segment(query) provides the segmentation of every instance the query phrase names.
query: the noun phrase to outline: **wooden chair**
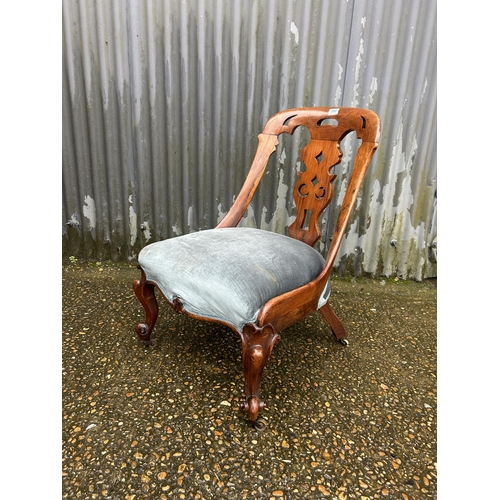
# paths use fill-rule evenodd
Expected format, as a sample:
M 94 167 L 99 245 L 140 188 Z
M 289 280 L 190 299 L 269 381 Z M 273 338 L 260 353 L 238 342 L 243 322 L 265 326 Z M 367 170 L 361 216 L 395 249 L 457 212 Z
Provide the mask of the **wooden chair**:
M 149 340 L 158 315 L 158 307 L 154 291 L 156 286 L 176 311 L 194 318 L 221 323 L 229 327 L 241 337 L 246 399 L 242 405 L 252 423 L 260 430 L 264 425 L 257 417 L 265 405 L 259 396 L 263 371 L 282 330 L 318 309 L 329 324 L 336 339 L 346 344 L 344 327 L 329 305 L 330 273 L 367 168 L 378 145 L 380 130 L 379 118 L 374 112 L 363 109 L 336 107 L 313 107 L 284 110 L 270 118 L 259 136 L 258 148 L 246 180 L 232 207 L 216 228 L 187 234 L 151 244 L 142 249 L 138 258 L 141 279 L 134 281 L 134 290 L 146 313 L 146 321 L 136 326 L 136 332 L 141 340 Z M 301 150 L 301 158 L 307 169 L 299 174 L 293 193 L 297 211 L 296 220 L 288 227 L 288 236 L 253 228 L 236 227 L 246 210 L 263 175 L 270 156 L 276 149 L 279 135 L 285 132 L 291 135 L 299 125 L 308 127 L 311 141 Z M 361 139 L 348 185 L 340 210 L 326 260 L 313 247 L 320 237 L 319 217 L 333 198 L 334 166 L 341 162 L 340 142 L 352 130 Z

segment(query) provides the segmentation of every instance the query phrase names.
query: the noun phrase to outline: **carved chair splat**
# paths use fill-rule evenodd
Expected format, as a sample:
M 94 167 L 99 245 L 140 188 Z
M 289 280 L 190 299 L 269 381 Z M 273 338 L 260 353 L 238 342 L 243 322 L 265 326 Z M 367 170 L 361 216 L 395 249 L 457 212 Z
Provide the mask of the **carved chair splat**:
M 345 344 L 346 331 L 328 302 L 331 270 L 369 163 L 378 145 L 381 124 L 376 113 L 365 109 L 335 107 L 291 108 L 278 113 L 269 119 L 260 135 L 257 150 L 244 185 L 227 214 L 215 229 L 192 233 L 151 244 L 143 248 L 138 259 L 142 277 L 134 282 L 134 290 L 145 311 L 146 320 L 135 327 L 140 340 L 149 340 L 158 315 L 158 306 L 155 295 L 156 287 L 176 311 L 197 319 L 217 322 L 228 326 L 240 336 L 245 383 L 245 398 L 242 406 L 257 429 L 261 427 L 258 415 L 265 405 L 259 395 L 264 368 L 283 330 L 318 309 L 330 326 L 336 339 Z M 292 192 L 298 215 L 288 229 L 288 236 L 257 229 L 236 227 L 247 209 L 264 172 L 270 156 L 275 150 L 281 133 L 292 134 L 299 125 L 309 129 L 310 141 L 300 152 L 306 170 L 300 173 Z M 342 159 L 340 143 L 352 131 L 361 140 L 326 259 L 313 247 L 321 235 L 319 218 L 333 198 L 334 168 Z

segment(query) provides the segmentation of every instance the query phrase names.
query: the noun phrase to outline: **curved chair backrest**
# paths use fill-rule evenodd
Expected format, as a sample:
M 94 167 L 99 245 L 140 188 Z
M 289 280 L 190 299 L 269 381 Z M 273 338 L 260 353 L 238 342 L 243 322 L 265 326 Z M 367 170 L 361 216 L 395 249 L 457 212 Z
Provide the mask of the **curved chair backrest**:
M 217 227 L 227 227 L 236 226 L 244 214 L 263 175 L 270 155 L 276 150 L 279 135 L 283 133 L 292 134 L 298 126 L 306 126 L 310 134 L 310 141 L 301 151 L 301 158 L 306 167 L 305 172 L 299 172 L 299 177 L 293 189 L 293 196 L 297 210 L 297 217 L 288 229 L 289 236 L 313 246 L 321 236 L 319 218 L 333 198 L 333 167 L 341 162 L 342 154 L 339 144 L 348 133 L 354 132 L 362 142 L 358 149 L 348 188 L 343 200 L 329 252 L 327 263 L 328 271 L 331 269 L 356 198 L 370 161 L 378 145 L 380 133 L 380 121 L 375 112 L 365 109 L 341 107 L 313 107 L 289 109 L 278 113 L 269 119 L 259 137 L 259 145 L 247 178 L 230 211 Z

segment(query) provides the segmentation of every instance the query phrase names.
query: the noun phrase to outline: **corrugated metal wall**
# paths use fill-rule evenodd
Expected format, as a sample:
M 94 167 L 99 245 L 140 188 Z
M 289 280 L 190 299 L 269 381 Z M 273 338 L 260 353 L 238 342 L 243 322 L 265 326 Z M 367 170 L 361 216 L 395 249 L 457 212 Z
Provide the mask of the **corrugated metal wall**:
M 145 244 L 168 237 L 215 226 L 228 209 L 243 182 L 257 146 L 257 136 L 269 116 L 288 107 L 340 105 L 366 107 L 378 113 L 382 122 L 381 142 L 368 173 L 356 211 L 337 260 L 337 272 L 421 279 L 436 276 L 436 106 L 436 0 L 313 0 L 307 1 L 279 0 L 63 0 L 63 255 L 94 259 L 133 260 Z M 302 139 L 287 137 L 277 149 L 261 187 L 242 224 L 283 232 L 295 217 L 291 194 Z M 344 177 L 351 165 L 355 138 L 344 150 L 344 163 L 337 168 L 336 193 L 345 189 Z M 333 210 L 323 218 L 324 234 L 319 248 L 325 252 L 337 210 L 334 199 Z

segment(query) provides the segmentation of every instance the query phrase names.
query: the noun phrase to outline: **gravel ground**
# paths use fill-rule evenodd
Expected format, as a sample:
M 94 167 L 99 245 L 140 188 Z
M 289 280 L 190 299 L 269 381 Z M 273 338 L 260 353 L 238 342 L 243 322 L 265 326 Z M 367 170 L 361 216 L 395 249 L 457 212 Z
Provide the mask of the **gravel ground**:
M 74 263 L 63 267 L 62 495 L 66 499 L 322 499 L 437 499 L 436 440 L 436 312 L 437 280 L 416 283 L 402 280 L 332 279 L 331 305 L 348 330 L 349 347 L 337 343 L 319 312 L 285 330 L 266 367 L 260 392 L 268 407 L 260 414 L 268 426 L 262 433 L 249 426 L 239 405 L 243 397 L 243 375 L 239 337 L 225 327 L 180 316 L 159 296 L 160 314 L 149 346 L 140 342 L 133 331 L 136 323 L 143 320 L 143 311 L 133 292 L 132 283 L 140 274 L 134 265 Z

